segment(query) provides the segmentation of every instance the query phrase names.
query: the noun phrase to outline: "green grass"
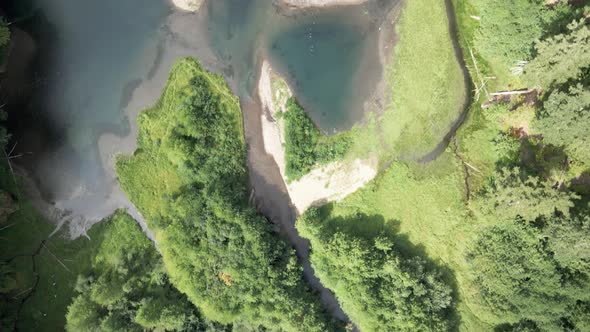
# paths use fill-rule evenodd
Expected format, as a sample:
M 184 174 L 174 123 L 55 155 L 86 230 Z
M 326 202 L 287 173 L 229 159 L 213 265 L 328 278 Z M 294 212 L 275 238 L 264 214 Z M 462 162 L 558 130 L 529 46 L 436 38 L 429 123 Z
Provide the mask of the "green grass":
M 381 226 L 396 234 L 395 245 L 413 253 L 419 247 L 425 257 L 448 269 L 444 276 L 447 282 L 455 286 L 460 331 L 491 331 L 494 326 L 503 322 L 501 317 L 493 316 L 482 302 L 465 259 L 468 248 L 486 224 L 472 217 L 467 194 L 464 166 L 451 146 L 435 160 L 427 164 L 397 161 L 364 188 L 328 209 L 327 221 L 338 223 L 361 215 L 376 216 L 385 221 Z M 383 134 L 381 138 L 387 149 L 381 156 L 415 158 L 431 150 L 440 140 L 462 109 L 466 91 L 462 74 L 452 48 L 443 1 L 408 1 L 398 27 L 400 39 L 395 51 L 393 64 L 387 69 L 388 81 L 393 90 L 393 100 L 379 122 Z M 519 122 L 531 114 L 524 112 L 509 118 L 505 107 L 482 110 L 477 99 L 470 107 L 469 116 L 457 134 L 458 154 L 479 171 L 470 170 L 469 186 L 474 193 L 487 183 L 489 177 L 509 151 L 498 147 L 498 139 L 506 129 L 501 123 Z M 477 22 L 468 16 L 475 14 L 473 6 L 466 0 L 454 1 L 460 31 L 459 40 L 466 56 L 465 60 L 473 74 L 474 67 L 469 51 L 470 43 L 477 29 Z M 491 73 L 490 65 L 474 53 L 480 69 L 485 73 Z M 366 229 L 372 225 L 357 225 L 359 234 L 381 231 Z
M 65 229 L 51 237 L 45 244 L 44 248 L 36 258 L 40 280 L 36 291 L 23 308 L 19 322 L 19 328 L 24 331 L 43 330 L 63 330 L 65 325 L 67 308 L 72 301 L 75 294 L 74 289 L 78 275 L 87 272 L 90 268 L 91 263 L 98 250 L 99 246 L 110 230 L 110 220 L 105 220 L 93 226 L 88 232 L 90 239 L 83 237 L 73 240 L 68 239 Z M 117 214 L 112 218 L 120 218 L 125 214 Z
M 395 155 L 412 158 L 419 158 L 432 150 L 442 139 L 462 111 L 466 95 L 466 89 L 461 69 L 454 53 L 446 15 L 444 1 L 431 1 L 407 1 L 397 28 L 399 39 L 393 55 L 393 60 L 386 69 L 386 79 L 392 92 L 392 101 L 387 107 L 380 121 L 384 142 L 388 148 L 395 151 Z

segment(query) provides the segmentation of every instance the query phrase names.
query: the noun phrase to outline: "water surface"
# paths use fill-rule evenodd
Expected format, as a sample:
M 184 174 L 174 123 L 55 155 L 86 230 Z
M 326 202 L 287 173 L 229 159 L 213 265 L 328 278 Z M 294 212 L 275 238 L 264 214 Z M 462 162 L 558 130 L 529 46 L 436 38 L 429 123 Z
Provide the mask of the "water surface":
M 168 70 L 177 57 L 191 55 L 205 62 L 206 67 L 223 73 L 236 94 L 246 102 L 255 96 L 261 57 L 267 57 L 276 71 L 286 78 L 298 99 L 321 128 L 328 133 L 349 128 L 363 117 L 363 103 L 371 94 L 381 69 L 378 56 L 378 22 L 395 1 L 369 1 L 367 5 L 317 10 L 292 11 L 276 6 L 269 0 L 210 0 L 199 14 L 173 12 L 167 0 L 34 0 L 38 10 L 34 24 L 40 49 L 39 62 L 35 69 L 38 82 L 27 111 L 21 114 L 14 129 L 19 151 L 26 154 L 19 162 L 29 170 L 45 199 L 59 209 L 90 220 L 99 220 L 124 203 L 112 167 L 113 156 L 119 152 L 129 153 L 133 150 L 135 119 L 137 112 L 156 101 L 166 80 Z
M 252 92 L 256 83 L 256 65 L 261 55 L 269 59 L 272 65 L 288 82 L 297 98 L 319 127 L 327 133 L 350 128 L 363 118 L 363 102 L 369 98 L 377 82 L 381 68 L 378 49 L 378 22 L 397 1 L 370 1 L 365 5 L 318 10 L 312 9 L 294 12 L 282 9 L 265 0 L 227 0 L 211 2 L 209 6 L 210 28 L 210 45 L 230 66 L 230 73 L 235 76 L 240 85 L 238 90 L 241 96 Z

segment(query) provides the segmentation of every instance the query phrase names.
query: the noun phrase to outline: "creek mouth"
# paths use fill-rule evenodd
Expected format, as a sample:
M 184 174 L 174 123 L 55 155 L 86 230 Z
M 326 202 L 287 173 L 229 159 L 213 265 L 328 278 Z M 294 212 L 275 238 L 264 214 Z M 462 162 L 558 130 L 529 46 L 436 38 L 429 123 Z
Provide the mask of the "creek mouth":
M 296 250 L 304 268 L 304 276 L 311 286 L 321 294 L 324 305 L 338 320 L 347 320 L 332 292 L 322 286 L 314 275 L 309 260 L 309 243 L 298 235 L 294 225 L 296 216 L 275 163 L 267 156 L 261 144 L 260 118 L 261 106 L 255 96 L 261 56 L 278 36 L 263 33 L 266 29 L 281 33 L 307 26 L 315 21 L 333 22 L 340 15 L 347 15 L 366 27 L 360 35 L 349 29 L 348 43 L 358 43 L 357 62 L 349 63 L 344 69 L 354 80 L 344 87 L 375 85 L 381 69 L 379 60 L 373 63 L 368 75 L 356 75 L 365 55 L 377 53 L 378 25 L 381 21 L 373 16 L 385 6 L 396 2 L 369 0 L 366 5 L 334 9 L 330 8 L 297 10 L 286 9 L 265 0 L 219 0 L 206 2 L 197 14 L 173 11 L 166 0 L 145 4 L 143 0 L 129 0 L 123 5 L 117 0 L 81 0 L 73 4 L 66 0 L 35 0 L 30 16 L 17 24 L 33 38 L 39 48 L 30 64 L 28 79 L 33 89 L 8 105 L 15 151 L 24 156 L 15 161 L 29 180 L 27 186 L 34 202 L 48 218 L 60 224 L 69 222 L 71 237 L 83 236 L 89 227 L 119 208 L 127 208 L 149 234 L 141 217 L 119 188 L 113 166 L 117 153 L 128 154 L 134 152 L 137 135 L 136 118 L 139 112 L 153 104 L 160 95 L 172 65 L 179 57 L 195 56 L 207 69 L 224 75 L 234 93 L 240 97 L 244 117 L 251 185 L 260 211 L 279 226 L 280 232 Z M 311 39 L 318 48 L 328 41 L 317 30 Z M 296 96 L 305 101 L 305 90 L 294 90 Z M 361 105 L 365 96 L 345 93 L 341 95 L 358 97 Z M 109 17 L 113 22 L 105 26 L 103 17 Z M 305 58 L 305 65 L 313 62 L 315 58 Z M 339 110 L 343 118 L 349 110 Z M 276 58 L 277 67 L 284 60 Z M 364 42 L 369 33 L 371 43 Z M 302 80 L 294 75 L 291 80 Z

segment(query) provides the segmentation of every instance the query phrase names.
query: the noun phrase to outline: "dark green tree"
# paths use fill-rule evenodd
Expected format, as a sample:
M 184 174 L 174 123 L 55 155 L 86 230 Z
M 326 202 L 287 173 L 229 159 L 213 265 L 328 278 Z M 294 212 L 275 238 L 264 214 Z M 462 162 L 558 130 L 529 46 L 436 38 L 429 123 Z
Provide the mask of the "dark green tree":
M 590 89 L 579 84 L 570 88 L 567 92 L 557 91 L 553 91 L 549 96 L 542 108 L 538 113 L 538 117 L 534 124 L 535 128 L 543 135 L 543 142 L 560 147 L 564 147 L 569 156 L 584 163 L 590 162 L 590 122 Z
M 481 54 L 489 60 L 499 59 L 507 67 L 512 66 L 516 61 L 530 60 L 533 54 L 534 43 L 543 36 L 548 24 L 563 10 L 563 6 L 559 4 L 556 8 L 550 9 L 545 4 L 546 0 L 475 0 L 475 4 L 481 18 L 478 32 L 475 39 L 475 45 Z
M 571 207 L 573 207 L 573 200 L 579 197 L 574 194 L 554 188 L 551 184 L 536 177 L 528 176 L 523 175 L 518 168 L 510 169 L 505 168 L 498 172 L 492 181 L 489 190 L 475 203 L 484 214 L 502 220 L 511 220 L 520 219 L 531 222 L 540 218 L 548 219 L 558 213 L 569 217 Z
M 153 244 L 129 216 L 118 213 L 108 222 L 112 223 L 104 236 L 92 265 L 92 272 L 79 276 L 76 287 L 78 295 L 68 309 L 66 330 L 71 331 L 138 331 L 151 330 L 186 331 L 207 330 L 207 323 L 202 319 L 194 306 L 169 283 L 161 261 Z
M 535 47 L 537 54 L 533 60 L 526 66 L 525 73 L 529 81 L 536 86 L 547 89 L 567 82 L 571 80 L 575 82 L 587 75 L 590 68 L 590 29 L 588 25 L 587 19 L 583 18 L 569 24 L 567 33 L 556 35 L 537 43 Z
M 315 271 L 324 285 L 333 290 L 344 310 L 361 331 L 445 331 L 451 328 L 449 317 L 454 305 L 451 287 L 443 281 L 439 272 L 428 266 L 424 259 L 416 256 L 406 257 L 396 248 L 392 239 L 383 234 L 374 238 L 367 238 L 328 225 L 330 221 L 321 219 L 319 211 L 311 208 L 297 222 L 297 227 L 302 235 L 310 240 L 312 248 L 311 261 Z M 366 222 L 361 218 L 354 221 L 360 223 Z
M 475 282 L 480 290 L 482 296 L 493 312 L 505 319 L 516 322 L 524 318 L 551 325 L 557 324 L 560 317 L 564 316 L 567 310 L 569 301 L 561 294 L 562 285 L 560 272 L 558 266 L 543 249 L 543 243 L 541 235 L 533 229 L 522 224 L 508 221 L 486 229 L 479 237 L 469 256 L 469 262 L 476 278 Z

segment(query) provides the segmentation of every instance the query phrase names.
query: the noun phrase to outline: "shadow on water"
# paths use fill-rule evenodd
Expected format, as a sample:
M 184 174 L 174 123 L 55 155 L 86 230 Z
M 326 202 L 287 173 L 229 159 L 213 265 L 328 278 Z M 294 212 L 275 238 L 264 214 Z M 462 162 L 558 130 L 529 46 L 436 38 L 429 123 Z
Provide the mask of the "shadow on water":
M 459 293 L 456 276 L 453 270 L 444 261 L 432 259 L 428 254 L 424 246 L 420 244 L 414 244 L 407 235 L 400 232 L 401 221 L 397 220 L 387 220 L 381 215 L 375 214 L 369 215 L 361 213 L 352 216 L 331 218 L 331 214 L 334 206 L 332 202 L 319 208 L 319 217 L 322 224 L 331 231 L 335 231 L 344 233 L 353 237 L 369 241 L 373 241 L 377 236 L 384 236 L 394 244 L 394 248 L 401 257 L 405 259 L 410 259 L 416 257 L 421 258 L 425 263 L 425 268 L 429 271 L 439 272 L 443 282 L 451 288 L 451 294 L 453 301 L 453 305 L 445 311 L 445 315 L 449 322 L 452 331 L 458 331 L 460 325 L 461 319 L 456 309 L 456 302 Z

